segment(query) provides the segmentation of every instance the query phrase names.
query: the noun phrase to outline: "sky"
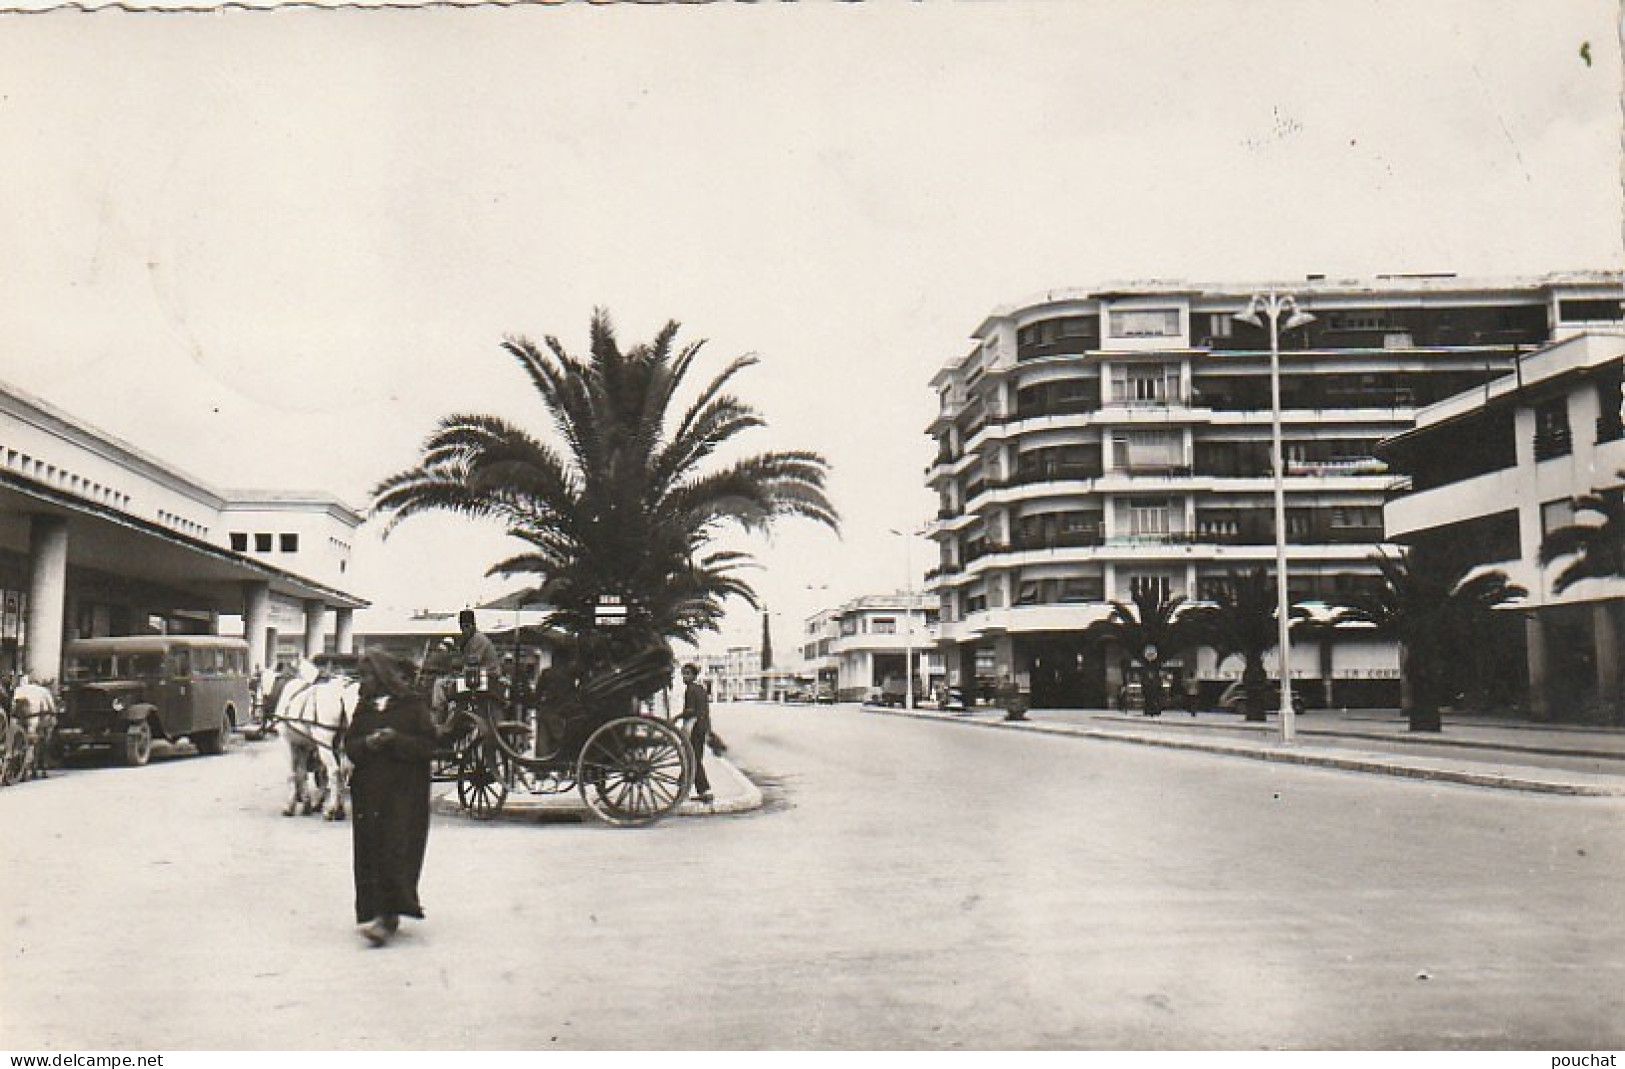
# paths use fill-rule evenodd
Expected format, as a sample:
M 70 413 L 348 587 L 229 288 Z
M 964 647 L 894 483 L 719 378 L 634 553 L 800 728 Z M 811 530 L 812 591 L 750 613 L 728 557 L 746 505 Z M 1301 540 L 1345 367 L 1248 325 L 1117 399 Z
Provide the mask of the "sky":
M 1235 283 L 1431 271 L 1498 277 L 1623 266 L 1619 9 L 1603 0 L 1124 2 L 530 7 L 0 14 L 0 377 L 220 488 L 322 489 L 361 507 L 380 478 L 410 466 L 435 420 L 450 412 L 491 412 L 541 427 L 542 409 L 500 342 L 551 335 L 581 353 L 594 307 L 606 307 L 626 345 L 677 319 L 683 340 L 706 339 L 706 372 L 753 352 L 761 363 L 736 382 L 770 424 L 740 441 L 748 451 L 810 448 L 828 457 L 841 534 L 796 522 L 751 543 L 777 649 L 794 646 L 808 613 L 862 593 L 900 590 L 935 561 L 931 542 L 911 537 L 937 510 L 922 478 L 932 454 L 930 375 L 971 348 L 970 332 L 990 312 L 1049 290 L 1149 278 Z M 381 606 L 457 608 L 513 587 L 483 572 L 511 549 L 499 531 L 445 516 L 410 520 L 384 540 L 370 521 L 357 541 L 352 587 Z M 741 605 L 713 645 L 754 641 L 760 621 Z

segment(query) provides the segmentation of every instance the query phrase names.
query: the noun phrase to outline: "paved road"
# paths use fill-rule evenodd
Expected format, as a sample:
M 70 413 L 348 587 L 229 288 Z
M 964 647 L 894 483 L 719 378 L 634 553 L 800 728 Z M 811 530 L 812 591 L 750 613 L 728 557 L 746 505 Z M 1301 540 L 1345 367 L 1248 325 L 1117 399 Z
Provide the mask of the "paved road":
M 248 743 L 219 758 L 170 760 L 142 770 L 89 769 L 2 791 L 5 941 L 0 980 L 0 1046 L 15 1048 L 1135 1048 L 1618 1048 L 1625 1045 L 1625 918 L 1617 892 L 1625 864 L 1625 799 L 1541 796 L 1311 769 L 1087 740 L 968 730 L 857 711 L 723 704 L 715 712 L 736 761 L 769 787 L 770 806 L 751 815 L 674 820 L 634 832 L 576 823 L 478 825 L 436 817 L 424 890 L 430 919 L 384 950 L 364 950 L 349 924 L 348 828 L 277 817 L 283 764 L 280 742 Z

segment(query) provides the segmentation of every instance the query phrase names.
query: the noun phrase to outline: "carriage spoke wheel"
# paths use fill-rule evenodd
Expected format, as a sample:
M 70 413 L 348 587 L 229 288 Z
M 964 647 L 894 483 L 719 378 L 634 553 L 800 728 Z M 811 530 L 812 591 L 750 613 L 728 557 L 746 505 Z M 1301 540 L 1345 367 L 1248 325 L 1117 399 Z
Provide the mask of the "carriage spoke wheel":
M 644 717 L 627 717 L 609 722 L 593 732 L 582 749 L 578 767 L 579 790 L 585 802 L 595 815 L 609 824 L 625 826 L 650 822 L 672 811 L 687 797 L 694 778 L 694 758 L 684 735 L 662 721 Z
M 505 802 L 508 790 L 505 758 L 496 747 L 477 742 L 463 750 L 457 780 L 457 792 L 459 805 L 476 819 L 487 820 L 499 814 Z
M 468 727 L 446 740 L 441 740 L 441 745 L 448 748 L 438 749 L 431 762 L 431 779 L 440 782 L 455 780 L 460 777 L 463 762 L 478 740 L 477 728 Z

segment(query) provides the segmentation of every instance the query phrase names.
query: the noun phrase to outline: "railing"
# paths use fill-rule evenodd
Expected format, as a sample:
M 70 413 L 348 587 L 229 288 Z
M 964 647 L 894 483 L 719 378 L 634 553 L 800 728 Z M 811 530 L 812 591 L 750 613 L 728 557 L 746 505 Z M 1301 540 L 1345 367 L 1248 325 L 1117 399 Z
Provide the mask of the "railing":
M 1011 478 L 1011 485 L 1026 485 L 1045 482 L 1098 479 L 1103 475 L 1103 469 L 1097 465 L 1057 465 L 1035 470 L 1019 471 Z
M 1025 551 L 1098 546 L 1103 544 L 1103 533 L 1099 526 L 1044 535 L 1021 535 L 1012 540 L 1011 547 L 1014 551 Z
M 1540 461 L 1570 455 L 1572 451 L 1572 434 L 1566 427 L 1542 432 L 1535 432 L 1533 443 L 1535 460 Z
M 1299 475 L 1340 476 L 1369 474 L 1374 475 L 1386 474 L 1389 470 L 1385 462 L 1375 458 L 1338 458 L 1323 460 L 1288 460 L 1285 466 L 1287 475 Z

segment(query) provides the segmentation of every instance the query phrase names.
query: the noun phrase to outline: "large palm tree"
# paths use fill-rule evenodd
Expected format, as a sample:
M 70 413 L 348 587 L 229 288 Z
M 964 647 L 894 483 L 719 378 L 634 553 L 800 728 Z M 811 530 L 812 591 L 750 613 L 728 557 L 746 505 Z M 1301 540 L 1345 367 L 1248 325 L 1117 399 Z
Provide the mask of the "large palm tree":
M 1131 674 L 1140 678 L 1145 716 L 1159 716 L 1163 708 L 1162 667 L 1168 656 L 1187 645 L 1194 633 L 1185 615 L 1186 599 L 1181 595 L 1164 596 L 1160 588 L 1147 584 L 1133 591 L 1132 604 L 1113 600 L 1110 616 L 1089 625 L 1084 635 L 1093 641 L 1113 643 L 1120 649 Z
M 1485 632 L 1483 625 L 1495 608 L 1528 593 L 1499 570 L 1477 570 L 1475 565 L 1436 550 L 1428 551 L 1418 548 L 1393 556 L 1380 552 L 1372 558 L 1379 571 L 1379 582 L 1370 588 L 1348 594 L 1339 616 L 1342 620 L 1373 625 L 1379 633 L 1400 643 L 1402 703 L 1412 731 L 1441 731 L 1440 705 L 1454 696 L 1460 676 L 1476 663 L 1472 649 L 1474 637 Z
M 1551 531 L 1542 541 L 1538 555 L 1542 565 L 1549 565 L 1563 557 L 1575 557 L 1553 579 L 1553 592 L 1561 593 L 1582 580 L 1593 578 L 1625 578 L 1625 487 L 1595 490 L 1572 500 L 1575 514 L 1594 513 L 1601 517 L 1601 523 L 1576 523 Z M 1625 470 L 1618 476 L 1625 480 Z
M 526 549 L 492 565 L 487 574 L 537 576 L 540 594 L 556 608 L 552 623 L 577 636 L 576 668 L 585 675 L 652 645 L 668 651 L 671 640 L 694 641 L 702 631 L 716 630 L 730 596 L 758 604 L 741 571 L 755 563 L 748 554 L 716 544 L 728 531 L 763 531 L 783 517 L 804 517 L 838 530 L 838 516 L 825 494 L 827 461 L 808 451 L 765 452 L 719 464 L 716 452 L 743 432 L 766 425 L 759 413 L 727 390 L 734 377 L 757 362 L 753 355 L 737 358 L 677 408 L 704 341 L 677 346 L 678 323 L 670 321 L 651 342 L 622 350 L 607 312 L 599 308 L 592 317 L 589 354 L 577 358 L 551 335 L 542 348 L 522 337 L 509 338 L 502 347 L 525 375 L 546 418 L 543 434 L 488 414 L 455 414 L 442 418 L 427 439 L 417 465 L 384 479 L 374 490 L 373 512 L 388 517 L 386 531 L 419 512 L 442 511 L 501 522 Z M 608 596 L 626 605 L 626 623 L 614 628 L 596 626 L 595 609 Z
M 1242 686 L 1245 716 L 1248 721 L 1264 721 L 1266 717 L 1266 682 L 1265 656 L 1278 645 L 1277 598 L 1275 581 L 1266 569 L 1259 567 L 1246 572 L 1233 571 L 1220 583 L 1208 603 L 1192 606 L 1187 613 L 1187 621 L 1201 641 L 1214 649 L 1220 664 L 1234 655 L 1243 661 Z

